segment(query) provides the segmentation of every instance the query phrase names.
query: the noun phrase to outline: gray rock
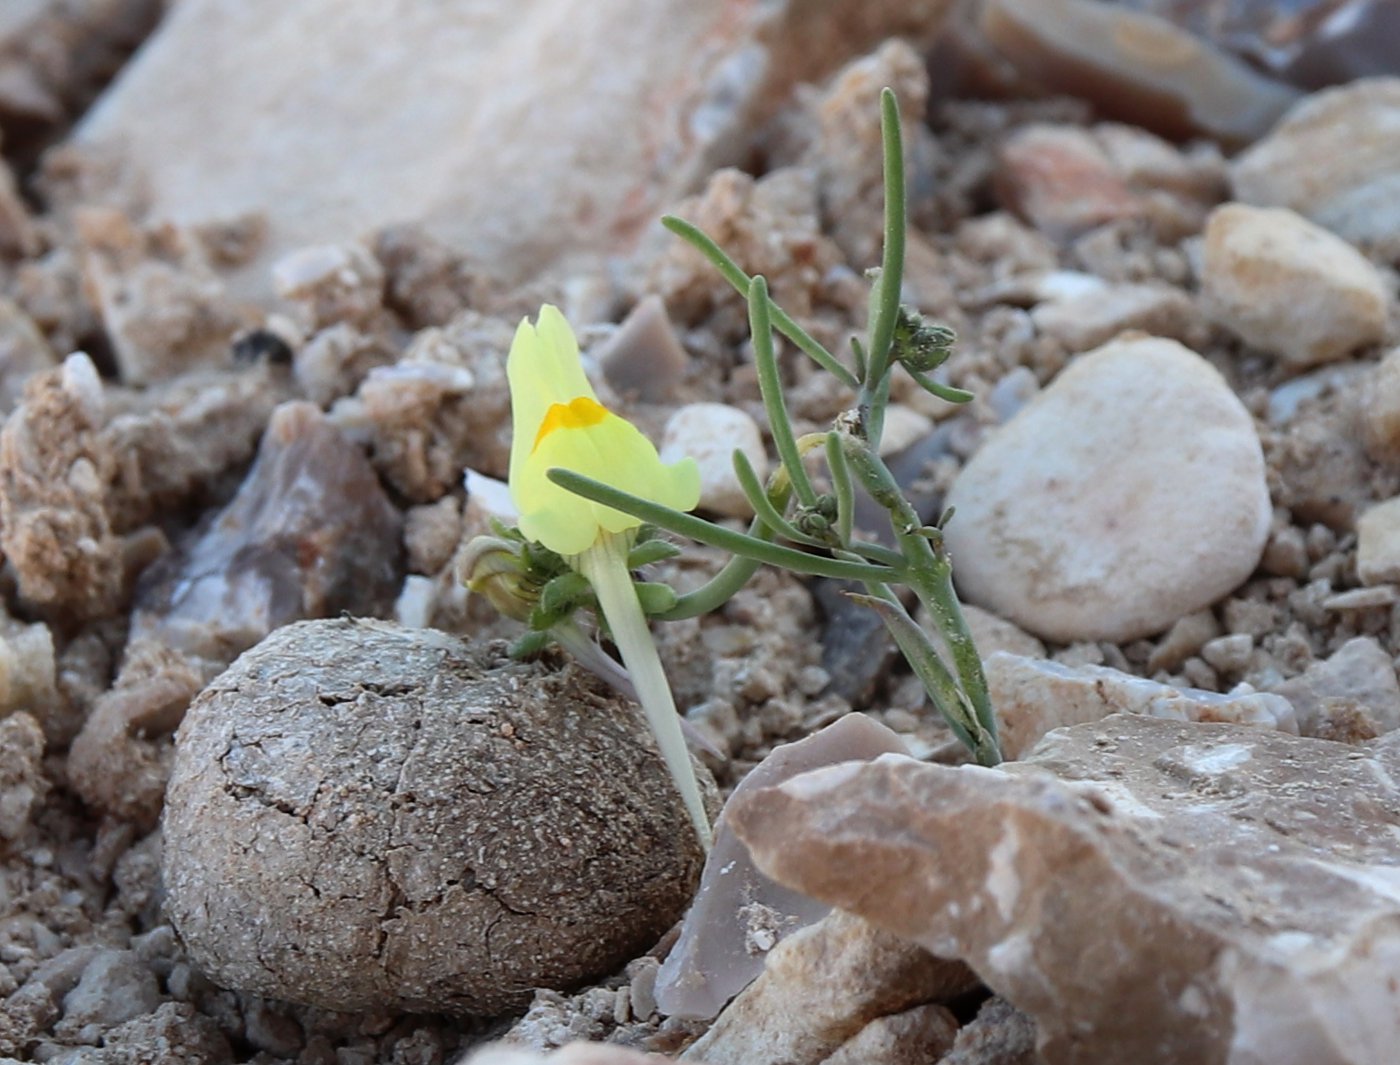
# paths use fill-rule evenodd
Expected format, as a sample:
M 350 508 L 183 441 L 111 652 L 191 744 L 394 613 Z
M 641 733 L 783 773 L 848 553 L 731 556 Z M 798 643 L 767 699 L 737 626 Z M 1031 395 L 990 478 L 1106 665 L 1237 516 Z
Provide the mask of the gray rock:
M 1400 1040 L 1400 922 L 1396 908 L 1400 745 L 1394 733 L 1363 749 L 1242 726 L 1177 723 L 1126 715 L 1055 732 L 1028 761 L 995 769 L 939 767 L 896 757 L 820 770 L 751 795 L 728 815 L 761 869 L 782 882 L 851 911 L 944 957 L 965 959 L 988 985 L 1035 1019 L 1045 1065 L 1098 1065 L 1108 1062 L 1385 1065 Z
M 620 394 L 633 394 L 647 402 L 662 402 L 672 398 L 690 360 L 669 319 L 664 302 L 656 295 L 647 295 L 635 306 L 618 328 L 593 354 L 609 385 Z
M 680 937 L 662 965 L 655 984 L 656 1005 L 668 1016 L 709 1019 L 763 970 L 765 958 L 784 938 L 824 917 L 829 907 L 773 882 L 755 869 L 749 855 L 722 817 L 716 826 L 714 845 L 702 875 L 699 890 L 682 926 Z M 739 783 L 732 795 L 742 795 L 759 788 L 769 787 L 817 767 L 847 761 L 868 760 L 885 753 L 907 753 L 907 747 L 896 733 L 863 714 L 851 713 L 804 739 L 777 747 Z
M 201 969 L 224 986 L 343 1011 L 374 1009 L 493 1014 L 525 1004 L 535 986 L 566 988 L 613 971 L 654 942 L 678 917 L 698 878 L 702 855 L 641 713 L 573 666 L 563 671 L 511 663 L 500 645 L 471 647 L 440 633 L 369 622 L 325 621 L 287 625 L 243 656 L 197 698 L 181 726 L 164 821 L 163 871 L 169 916 Z
M 78 983 L 63 999 L 63 1018 L 56 1031 L 61 1036 L 65 1031 L 72 1032 L 90 1024 L 112 1027 L 153 1011 L 160 1005 L 161 997 L 155 976 L 133 950 L 101 950 L 88 962 Z
M 234 499 L 204 529 L 149 568 L 141 579 L 126 653 L 114 685 L 99 697 L 70 751 L 68 770 L 72 785 L 90 805 L 147 826 L 158 816 L 169 765 L 169 735 L 178 725 L 191 698 L 224 665 L 275 628 L 298 619 L 346 611 L 359 615 L 385 614 L 391 609 L 401 581 L 401 516 L 388 499 L 367 460 L 310 403 L 294 402 L 276 408 L 266 429 L 256 461 Z
M 1305 735 L 1352 742 L 1370 739 L 1400 727 L 1400 688 L 1393 659 L 1373 637 L 1356 637 L 1346 642 L 1326 660 L 1315 662 L 1302 674 L 1277 684 L 1273 690 L 1290 700 L 1297 713 L 1300 731 Z

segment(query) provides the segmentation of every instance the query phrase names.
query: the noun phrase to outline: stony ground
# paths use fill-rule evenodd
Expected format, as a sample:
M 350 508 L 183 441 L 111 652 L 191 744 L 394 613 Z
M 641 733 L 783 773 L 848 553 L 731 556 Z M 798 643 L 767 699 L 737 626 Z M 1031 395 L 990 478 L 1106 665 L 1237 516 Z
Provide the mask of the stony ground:
M 1231 817 L 1199 829 L 1198 860 L 1223 869 L 1237 854 L 1308 847 L 1299 864 L 1336 861 L 1359 892 L 1351 909 L 1394 925 L 1394 796 L 1380 785 L 1400 725 L 1400 320 L 1395 209 L 1375 209 L 1399 172 L 1400 83 L 1382 78 L 1309 100 L 1244 153 L 1096 117 L 1088 102 L 1042 95 L 969 100 L 938 95 L 918 52 L 899 41 L 850 57 L 835 76 L 804 88 L 754 130 L 749 170 L 721 169 L 662 205 L 712 233 L 776 300 L 835 351 L 864 324 L 864 269 L 879 257 L 880 191 L 876 93 L 893 85 L 905 113 L 912 225 L 906 299 L 960 336 L 945 379 L 978 397 L 964 409 L 897 383 L 885 433 L 891 460 L 930 517 L 958 503 L 951 541 L 1010 754 L 1059 725 L 1081 726 L 1006 774 L 1007 793 L 944 791 L 941 781 L 828 783 L 840 809 L 860 810 L 880 788 L 960 802 L 953 830 L 983 820 L 989 854 L 1007 823 L 1031 839 L 1087 832 L 1065 781 L 1093 783 L 1126 820 L 1182 788 L 1175 806 L 1239 799 Z M 707 479 L 701 510 L 721 520 L 747 520 L 727 455 L 735 445 L 763 462 L 767 440 L 742 303 L 697 255 L 651 237 L 620 257 L 571 259 L 526 285 L 510 284 L 420 226 L 344 233 L 279 257 L 249 289 L 246 270 L 265 253 L 260 221 L 180 227 L 150 221 L 102 153 L 63 142 L 106 74 L 80 65 L 44 122 L 4 124 L 10 168 L 0 170 L 0 1054 L 11 1060 L 116 1065 L 118 1062 L 437 1065 L 505 1035 L 543 1052 L 572 1040 L 676 1055 L 711 1026 L 657 1009 L 657 969 L 674 942 L 638 918 L 626 883 L 601 882 L 613 910 L 590 914 L 612 975 L 536 993 L 512 970 L 467 991 L 377 985 L 347 962 L 317 1007 L 284 1000 L 316 981 L 259 957 L 259 975 L 228 991 L 173 925 L 162 872 L 164 789 L 176 764 L 174 730 L 221 699 L 249 705 L 269 673 L 247 650 L 291 623 L 314 618 L 392 618 L 427 655 L 431 628 L 480 642 L 519 634 L 459 586 L 460 549 L 497 512 L 510 442 L 503 365 L 516 321 L 557 301 L 576 326 L 602 397 L 673 452 L 697 454 Z M 1101 894 L 1098 912 L 1055 912 L 1055 951 L 1026 933 L 1057 992 L 1038 994 L 999 950 L 1022 928 L 941 925 L 889 898 L 823 879 L 828 862 L 894 883 L 916 864 L 845 832 L 800 795 L 759 791 L 737 809 L 762 872 L 853 913 L 795 932 L 781 908 L 748 913 L 743 932 L 769 983 L 734 1006 L 696 1047 L 701 1061 L 1111 1061 L 1112 1009 L 1075 1013 L 1133 976 L 1102 961 L 1101 982 L 1073 982 L 1097 915 L 1196 891 L 1203 873 L 1154 859 L 1207 821 L 1147 830 L 1134 820 L 1073 873 L 1008 858 L 1039 907 L 1047 883 Z M 727 796 L 775 747 L 811 735 L 854 709 L 933 767 L 964 759 L 881 631 L 831 584 L 764 571 L 716 614 L 657 631 L 679 706 L 710 749 L 699 756 Z M 1388 1008 L 1345 982 L 1383 986 L 1386 970 L 1344 970 L 1314 982 L 1297 1003 L 1291 968 L 1241 931 L 1273 875 L 1302 934 L 1349 944 L 1354 931 L 1320 915 L 1338 888 L 1279 867 L 1240 884 L 1221 873 L 1220 907 L 1240 919 L 1164 904 L 1143 919 L 1172 929 L 1179 968 L 1237 952 L 1235 976 L 1177 988 L 1181 1012 L 1140 1000 L 1159 1055 L 1132 1060 L 1226 1060 L 1222 1046 L 1270 1047 L 1270 1010 L 1319 1013 L 1319 1031 L 1350 1026 L 1383 1041 L 1386 1025 L 1352 1018 Z M 254 799 L 365 838 L 359 858 L 376 854 L 373 803 L 340 805 L 336 771 L 298 798 L 315 728 L 285 764 L 282 726 L 221 740 L 229 778 L 202 801 Z M 419 813 L 440 766 L 405 791 L 416 750 L 392 729 L 433 730 L 435 718 L 393 718 L 408 697 L 426 715 L 437 689 L 377 657 L 378 673 L 311 702 L 352 704 L 376 724 L 337 757 L 395 767 L 388 789 Z M 414 970 L 412 924 L 383 928 L 388 913 L 430 914 L 447 896 L 436 881 L 421 897 L 375 895 L 439 873 L 433 849 L 394 837 L 409 872 L 344 889 L 369 909 L 373 935 L 405 935 L 403 973 Z M 798 431 L 825 428 L 851 395 L 791 349 L 782 354 Z M 637 725 L 613 698 L 569 671 L 621 740 L 581 737 L 588 767 L 566 773 L 628 774 Z M 675 828 L 580 814 L 575 837 L 620 852 Z M 1172 1041 L 1219 993 L 1252 1020 L 1204 1042 Z M 89 14 L 45 25 L 71 49 L 75 39 L 104 41 L 108 68 L 125 56 L 121 35 Z M 656 907 L 677 911 L 699 863 L 682 846 L 668 857 Z M 655 577 L 692 587 L 723 563 L 714 551 L 690 547 Z M 1284 801 L 1320 780 L 1354 806 L 1327 806 L 1321 831 Z M 185 842 L 232 832 L 202 805 L 164 813 Z M 1006 898 L 974 852 L 953 901 L 987 892 L 987 913 Z M 538 716 L 485 719 L 518 751 Z M 1168 719 L 1187 732 L 1139 734 L 1111 711 Z M 542 818 L 527 864 L 560 845 L 559 817 Z M 1382 1061 L 1337 1039 L 1306 1061 Z M 1198 721 L 1220 728 L 1225 764 L 1196 751 Z M 562 655 L 523 670 L 518 685 L 555 684 Z M 1126 918 L 1116 943 L 1161 949 Z M 490 1019 L 462 1019 L 462 1002 L 491 1002 Z M 802 997 L 829 979 L 841 1006 Z M 1239 824 L 1270 824 L 1280 836 L 1233 836 Z M 1064 1032 L 1086 1017 L 1107 1042 Z M 277 831 L 249 827 L 246 855 Z M 335 655 L 301 649 L 309 673 Z M 126 15 L 149 29 L 150 12 L 131 4 Z

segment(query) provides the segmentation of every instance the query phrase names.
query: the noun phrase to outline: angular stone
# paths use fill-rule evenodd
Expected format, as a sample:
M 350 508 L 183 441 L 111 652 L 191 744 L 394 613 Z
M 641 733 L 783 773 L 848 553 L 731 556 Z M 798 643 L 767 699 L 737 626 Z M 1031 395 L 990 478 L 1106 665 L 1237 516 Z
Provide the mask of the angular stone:
M 957 510 L 946 537 L 961 594 L 1039 636 L 1057 641 L 1134 639 L 1166 628 L 1179 618 L 1208 605 L 1243 582 L 1255 568 L 1267 538 L 1272 513 L 1262 450 L 1252 419 L 1220 374 L 1199 356 L 1172 340 L 1129 336 L 1077 358 L 1012 420 L 988 437 L 957 477 L 946 502 Z
M 164 907 L 200 969 L 224 986 L 341 1011 L 384 1010 L 492 1015 L 526 1005 L 535 987 L 570 988 L 613 972 L 648 947 L 677 919 L 699 876 L 702 852 L 640 710 L 573 667 L 562 671 L 509 661 L 503 643 L 469 645 L 442 633 L 368 621 L 334 620 L 287 625 L 244 655 L 204 690 L 181 725 L 163 828 Z
M 1313 662 L 1304 673 L 1275 685 L 1273 690 L 1289 700 L 1297 714 L 1301 734 L 1327 739 L 1360 742 L 1400 728 L 1400 686 L 1392 656 L 1372 637 L 1356 637 L 1346 642 L 1326 660 Z
M 1300 368 L 1340 359 L 1358 347 L 1379 342 L 1385 335 L 1390 296 L 1384 280 L 1368 260 L 1343 240 L 1287 209 L 1228 204 L 1215 209 L 1206 226 L 1201 300 L 1207 314 L 1253 347 L 1277 357 L 1287 366 Z
M 507 8 L 488 0 L 391 7 L 369 0 L 316 0 L 290 7 L 273 0 L 191 0 L 170 11 L 146 46 L 81 123 L 81 142 L 120 144 L 149 181 L 155 217 L 194 223 L 261 210 L 269 221 L 267 249 L 243 276 L 247 284 L 265 284 L 267 264 L 292 248 L 358 237 L 378 226 L 416 221 L 489 268 L 503 282 L 532 274 L 568 253 L 606 251 L 626 245 L 654 220 L 658 208 L 686 193 L 716 167 L 739 161 L 754 130 L 774 112 L 794 84 L 817 79 L 889 35 L 928 42 L 941 26 L 948 0 L 890 0 L 854 5 L 836 0 L 794 0 L 735 8 L 676 0 L 627 9 L 536 0 Z M 617 136 L 620 130 L 646 130 L 646 136 Z
M 1286 206 L 1352 243 L 1388 251 L 1400 248 L 1400 77 L 1376 77 L 1318 92 L 1296 104 L 1271 132 L 1231 162 L 1231 181 L 1236 199 L 1257 206 Z
M 1224 695 L 1197 689 L 1174 687 L 1105 667 L 1088 665 L 1074 667 L 998 651 L 984 661 L 989 694 L 996 713 L 1003 754 L 1007 759 L 1022 759 L 1050 730 L 1097 721 L 1115 713 L 1130 713 L 1171 720 L 1247 724 L 1297 733 L 1299 728 L 1293 706 L 1281 695 L 1249 691 Z
M 35 373 L 52 368 L 57 360 L 49 343 L 32 319 L 11 300 L 0 297 L 0 413 L 8 414 L 22 399 L 25 382 Z
M 986 983 L 1036 1020 L 1045 1065 L 1140 1061 L 1171 1065 L 1333 1062 L 1372 1065 L 1388 1061 L 1400 1037 L 1400 920 L 1396 917 L 1400 746 L 1395 733 L 1363 749 L 1258 729 L 1119 716 L 1054 733 L 1029 761 L 994 769 L 940 767 L 887 755 L 872 763 L 831 767 L 755 793 L 729 812 L 735 829 L 766 873 L 940 954 L 965 959 Z
M 874 1022 L 925 1004 L 947 1001 L 976 985 L 976 980 L 963 964 L 944 960 L 853 915 L 838 911 L 787 939 L 770 953 L 761 976 L 722 1013 L 713 1026 L 682 1055 L 681 1060 L 714 1065 L 751 1065 L 755 1062 L 782 1062 L 791 1065 L 820 1065 Z
M 682 926 L 680 936 L 658 972 L 655 987 L 656 1004 L 664 1014 L 686 1018 L 710 1019 L 763 970 L 765 958 L 783 939 L 824 916 L 828 907 L 774 883 L 755 869 L 746 851 L 722 817 L 716 826 L 714 846 L 704 868 L 698 892 Z M 886 753 L 907 753 L 907 747 L 896 733 L 863 714 L 851 713 L 804 739 L 777 747 L 737 785 L 735 795 L 770 786 L 823 765 L 871 759 Z
M 689 362 L 689 356 L 677 336 L 661 299 L 649 294 L 637 304 L 616 330 L 593 354 L 609 385 L 624 396 L 632 393 L 645 402 L 663 402 L 671 399 Z
M 1400 457 L 1400 347 L 1387 352 L 1375 366 L 1365 389 L 1361 413 L 1367 450 L 1374 459 L 1392 464 Z
M 1023 73 L 1052 91 L 1073 93 L 1088 98 L 1100 112 L 1180 140 L 1199 132 L 1228 142 L 1245 143 L 1261 135 L 1297 96 L 1296 91 L 1260 74 L 1242 60 L 1157 17 L 1122 6 L 1096 3 L 1091 0 L 992 0 L 982 8 L 981 28 L 995 47 Z

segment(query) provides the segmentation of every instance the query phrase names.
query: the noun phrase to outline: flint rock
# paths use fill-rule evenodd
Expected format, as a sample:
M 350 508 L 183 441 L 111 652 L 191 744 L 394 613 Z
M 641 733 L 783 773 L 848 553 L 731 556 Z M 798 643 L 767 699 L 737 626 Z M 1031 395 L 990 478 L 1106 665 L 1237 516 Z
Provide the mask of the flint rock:
M 1385 336 L 1389 294 L 1379 272 L 1347 242 L 1287 209 L 1225 204 L 1211 214 L 1205 233 L 1202 299 L 1207 314 L 1253 347 L 1275 356 L 1287 366 L 1299 368 L 1341 359 L 1354 349 L 1379 342 Z
M 1400 247 L 1400 91 L 1400 78 L 1379 76 L 1315 93 L 1296 104 L 1271 131 L 1231 163 L 1230 176 L 1236 200 L 1265 207 L 1288 207 L 1353 244 L 1391 250 Z
M 644 402 L 662 402 L 672 399 L 689 362 L 689 356 L 679 340 L 667 314 L 664 302 L 656 295 L 648 295 L 637 304 L 618 328 L 593 354 L 609 385 L 620 394 L 634 394 Z
M 1010 760 L 1024 757 L 1052 729 L 1098 721 L 1114 713 L 1131 713 L 1169 720 L 1247 724 L 1297 733 L 1299 728 L 1293 705 L 1282 695 L 1249 691 L 1227 694 L 1174 687 L 1105 667 L 1088 665 L 1073 667 L 998 651 L 984 661 L 990 698 L 996 714 L 1003 755 Z
M 687 192 L 716 167 L 739 161 L 752 133 L 773 114 L 795 84 L 820 78 L 889 35 L 929 41 L 952 5 L 946 0 L 885 0 L 857 5 L 831 0 L 796 0 L 735 8 L 677 0 L 628 9 L 537 0 L 505 7 L 487 0 L 400 6 L 365 0 L 316 0 L 291 7 L 273 0 L 192 0 L 176 7 L 83 121 L 77 136 L 84 145 L 120 144 L 149 183 L 154 217 L 193 223 L 261 210 L 269 220 L 267 248 L 244 276 L 248 285 L 265 284 L 266 264 L 290 249 L 343 239 L 389 223 L 418 222 L 507 281 L 533 274 L 565 254 L 623 248 L 652 223 L 659 208 Z M 195 150 L 212 127 L 220 130 L 216 150 Z M 618 131 L 644 129 L 646 137 L 617 137 Z
M 1130 336 L 1078 357 L 1012 420 L 991 435 L 958 475 L 946 502 L 957 510 L 946 534 L 959 591 L 968 599 L 1051 641 L 1128 640 L 1163 630 L 1179 618 L 1212 603 L 1247 579 L 1263 553 L 1272 513 L 1262 450 L 1252 419 L 1220 374 L 1194 352 L 1171 340 Z
M 1400 930 L 1395 903 L 1400 745 L 1393 734 L 1363 749 L 1242 726 L 1182 723 L 1122 715 L 1053 733 L 1029 760 L 995 769 L 941 767 L 889 755 L 867 764 L 830 767 L 754 793 L 730 811 L 734 826 L 766 873 L 945 957 L 964 958 L 988 985 L 1035 1020 L 1045 1065 L 1096 1065 L 1109 1061 L 1299 1065 L 1378 1065 L 1391 1060 L 1400 1035 Z
M 879 1043 L 879 1029 L 914 1007 L 948 1001 L 976 985 L 976 978 L 959 962 L 947 961 L 847 913 L 838 911 L 787 939 L 770 953 L 762 974 L 720 1016 L 716 1022 L 680 1059 L 714 1065 L 751 1065 L 755 1062 L 783 1062 L 792 1065 L 817 1065 L 845 1052 L 848 1061 L 864 1042 Z M 946 1026 L 934 1036 L 935 1043 L 948 1043 Z M 862 1039 L 865 1029 L 874 1023 L 878 1029 Z
M 163 873 L 167 911 L 199 967 L 221 985 L 341 1011 L 377 1009 L 490 1015 L 525 1005 L 535 987 L 568 988 L 613 971 L 648 947 L 675 921 L 694 888 L 703 854 L 640 711 L 575 667 L 561 671 L 511 662 L 502 644 L 470 646 L 444 634 L 381 623 L 341 620 L 300 623 L 277 630 L 202 692 L 181 725 L 164 821 Z
M 668 1016 L 708 1019 L 763 971 L 765 957 L 786 937 L 824 917 L 828 907 L 777 884 L 755 870 L 748 854 L 722 816 L 715 828 L 715 839 L 694 901 L 682 926 L 680 936 L 658 972 L 655 987 L 656 1005 Z M 886 753 L 908 753 L 905 744 L 896 733 L 863 714 L 851 713 L 806 738 L 777 747 L 737 785 L 734 796 L 775 784 L 823 765 L 871 759 Z

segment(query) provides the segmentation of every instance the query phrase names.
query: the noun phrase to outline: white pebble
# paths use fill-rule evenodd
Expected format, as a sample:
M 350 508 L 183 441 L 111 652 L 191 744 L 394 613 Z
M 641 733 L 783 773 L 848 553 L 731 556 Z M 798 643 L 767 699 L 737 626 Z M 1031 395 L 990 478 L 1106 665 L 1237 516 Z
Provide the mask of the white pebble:
M 1267 538 L 1271 515 L 1262 449 L 1249 414 L 1217 371 L 1186 347 L 1164 338 L 1121 339 L 1078 358 L 1014 419 L 990 435 L 956 480 L 947 500 L 957 511 L 946 532 L 958 587 L 966 598 L 1051 641 L 1128 640 L 1167 629 L 1179 618 L 1209 605 L 1242 583 L 1255 568 Z
M 732 466 L 732 454 L 737 449 L 746 455 L 761 480 L 766 477 L 768 463 L 759 428 L 753 419 L 742 410 L 719 403 L 696 403 L 678 408 L 665 427 L 660 453 L 663 462 L 673 463 L 687 456 L 693 457 L 699 466 L 701 478 L 701 496 L 698 508 L 729 517 L 748 517 L 753 513 Z

